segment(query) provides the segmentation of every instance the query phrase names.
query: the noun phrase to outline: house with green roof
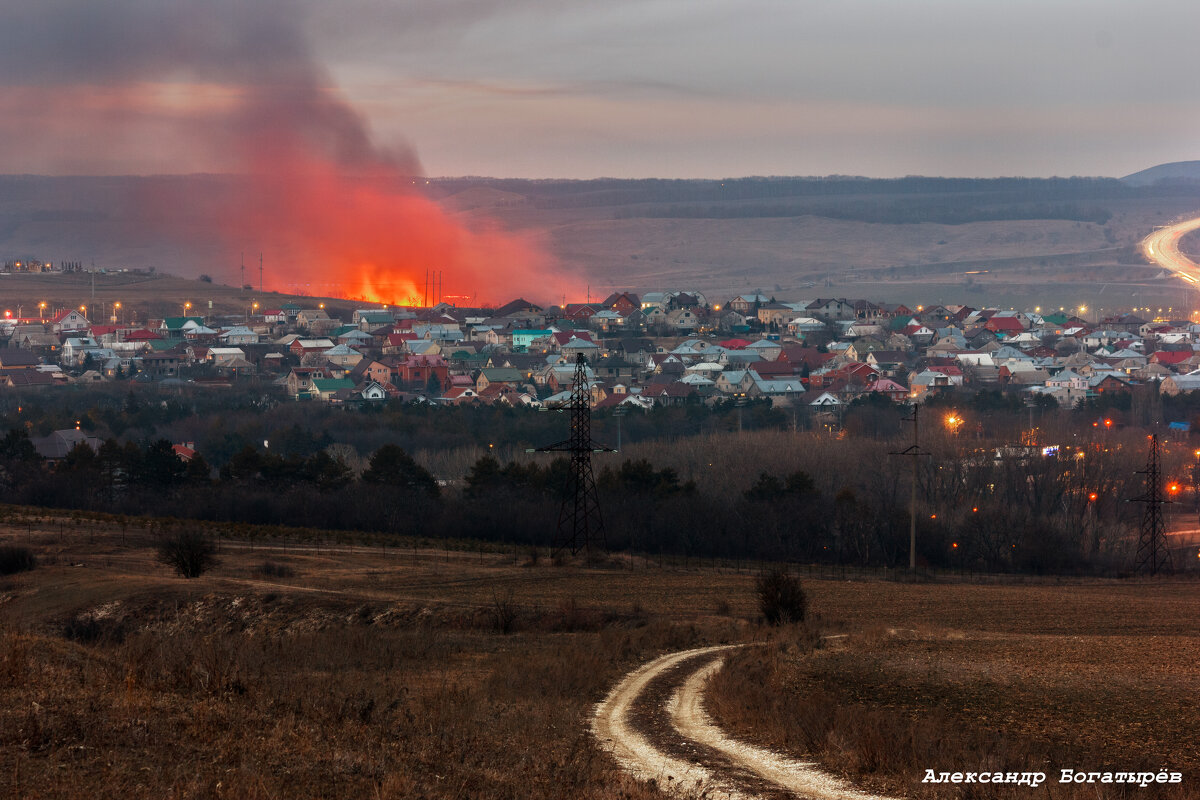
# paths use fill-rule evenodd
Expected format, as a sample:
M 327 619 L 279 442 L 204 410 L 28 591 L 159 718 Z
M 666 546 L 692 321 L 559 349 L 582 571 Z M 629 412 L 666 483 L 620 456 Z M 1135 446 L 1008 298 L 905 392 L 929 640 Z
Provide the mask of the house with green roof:
M 314 400 L 330 401 L 337 392 L 343 390 L 352 390 L 356 387 L 353 380 L 347 378 L 335 379 L 330 379 L 314 378 L 312 381 L 311 395 Z
M 165 337 L 179 339 L 183 338 L 184 332 L 184 326 L 191 322 L 203 327 L 204 319 L 200 316 L 181 316 L 179 317 L 168 317 L 163 320 L 159 330 L 160 335 Z

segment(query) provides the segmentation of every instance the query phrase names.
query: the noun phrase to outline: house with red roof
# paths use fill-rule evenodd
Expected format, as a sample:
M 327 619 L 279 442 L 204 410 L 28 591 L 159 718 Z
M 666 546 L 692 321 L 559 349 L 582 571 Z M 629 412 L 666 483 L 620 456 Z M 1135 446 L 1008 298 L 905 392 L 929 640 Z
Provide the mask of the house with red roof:
M 1195 353 L 1190 350 L 1176 350 L 1168 351 L 1160 350 L 1153 353 L 1149 358 L 1150 363 L 1160 364 L 1168 367 L 1179 365 L 1191 358 Z
M 983 325 L 986 329 L 995 333 L 1001 333 L 1007 335 L 1016 335 L 1026 330 L 1020 319 L 1014 316 L 993 316 Z
M 84 314 L 77 309 L 67 309 L 58 312 L 51 321 L 52 332 L 59 334 L 67 332 L 82 332 L 90 329 L 91 324 Z

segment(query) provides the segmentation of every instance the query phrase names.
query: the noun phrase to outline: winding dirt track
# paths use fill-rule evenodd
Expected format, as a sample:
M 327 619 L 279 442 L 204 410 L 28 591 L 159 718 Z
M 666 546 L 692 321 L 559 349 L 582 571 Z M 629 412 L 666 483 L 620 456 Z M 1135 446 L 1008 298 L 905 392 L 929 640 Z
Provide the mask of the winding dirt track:
M 685 794 L 733 800 L 785 794 L 812 800 L 891 800 L 853 789 L 838 779 L 816 768 L 813 762 L 796 761 L 759 747 L 731 739 L 712 723 L 703 707 L 703 692 L 710 677 L 724 665 L 723 653 L 738 644 L 694 649 L 665 655 L 628 674 L 596 708 L 592 726 L 593 732 L 624 768 L 636 777 Z M 677 684 L 667 700 L 654 708 L 655 698 L 665 684 Z M 654 714 L 669 721 L 670 730 L 655 722 Z

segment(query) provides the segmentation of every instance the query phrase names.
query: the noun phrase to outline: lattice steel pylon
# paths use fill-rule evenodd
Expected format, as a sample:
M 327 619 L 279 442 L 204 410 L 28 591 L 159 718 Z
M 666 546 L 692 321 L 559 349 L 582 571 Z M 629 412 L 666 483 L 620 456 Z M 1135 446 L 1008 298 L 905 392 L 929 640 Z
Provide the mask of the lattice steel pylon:
M 1171 502 L 1163 498 L 1159 460 L 1159 443 L 1157 434 L 1150 436 L 1150 450 L 1146 468 L 1138 473 L 1147 475 L 1146 492 L 1132 500 L 1145 504 L 1140 530 L 1138 547 L 1135 562 L 1135 572 L 1156 575 L 1160 572 L 1170 572 L 1172 568 L 1170 554 L 1165 538 L 1162 505 Z
M 538 449 L 534 452 L 566 452 L 570 454 L 570 470 L 568 487 L 561 509 L 558 524 L 558 538 L 554 551 L 555 556 L 569 546 L 572 556 L 584 549 L 586 557 L 590 558 L 593 545 L 602 551 L 607 550 L 601 511 L 592 466 L 592 453 L 614 451 L 595 442 L 591 439 L 591 402 L 586 359 L 581 352 L 577 357 L 570 399 L 562 408 L 570 411 L 570 438 Z

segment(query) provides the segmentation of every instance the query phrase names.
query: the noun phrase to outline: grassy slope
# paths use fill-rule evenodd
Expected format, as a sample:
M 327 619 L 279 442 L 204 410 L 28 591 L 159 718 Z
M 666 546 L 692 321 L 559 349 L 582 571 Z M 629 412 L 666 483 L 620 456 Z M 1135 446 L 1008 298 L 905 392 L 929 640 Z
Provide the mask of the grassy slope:
M 655 789 L 630 783 L 586 734 L 585 714 L 623 672 L 669 649 L 756 637 L 751 575 L 734 572 L 557 568 L 519 554 L 397 550 L 266 551 L 225 545 L 219 568 L 194 582 L 175 578 L 157 564 L 145 535 L 66 520 L 23 524 L 0 535 L 35 549 L 43 562 L 36 570 L 0 579 L 0 794 L 34 797 L 188 796 L 657 797 Z M 919 797 L 924 768 L 1017 768 L 1052 758 L 1080 768 L 1165 766 L 1194 774 L 1200 763 L 1193 734 L 1197 597 L 1193 583 L 988 586 L 809 581 L 810 607 L 825 633 L 846 634 L 820 649 L 752 648 L 718 677 L 711 711 L 734 732 L 792 750 L 815 750 L 834 768 Z M 501 608 L 512 611 L 514 634 L 496 630 Z

